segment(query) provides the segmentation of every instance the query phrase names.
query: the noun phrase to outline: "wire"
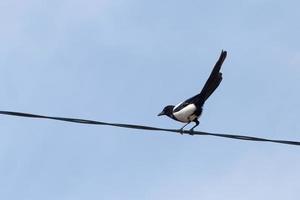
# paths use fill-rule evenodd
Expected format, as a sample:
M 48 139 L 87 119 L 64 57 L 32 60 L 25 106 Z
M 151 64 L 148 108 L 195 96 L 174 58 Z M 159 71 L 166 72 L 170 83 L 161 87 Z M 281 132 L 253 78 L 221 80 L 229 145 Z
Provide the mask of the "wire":
M 296 141 L 278 140 L 268 139 L 256 137 L 241 135 L 228 134 L 212 133 L 205 132 L 199 131 L 192 131 L 184 130 L 182 131 L 178 129 L 170 129 L 160 128 L 148 126 L 131 124 L 111 123 L 104 122 L 91 120 L 81 119 L 76 118 L 56 117 L 46 116 L 27 113 L 18 112 L 6 111 L 0 111 L 1 116 L 2 115 L 8 115 L 20 117 L 46 119 L 55 120 L 68 122 L 85 124 L 96 125 L 102 125 L 118 127 L 124 128 L 135 129 L 144 130 L 161 131 L 177 133 L 193 135 L 212 136 L 216 137 L 220 137 L 239 140 L 244 140 L 260 142 L 268 142 L 284 144 L 291 145 L 295 145 L 300 146 L 300 142 Z

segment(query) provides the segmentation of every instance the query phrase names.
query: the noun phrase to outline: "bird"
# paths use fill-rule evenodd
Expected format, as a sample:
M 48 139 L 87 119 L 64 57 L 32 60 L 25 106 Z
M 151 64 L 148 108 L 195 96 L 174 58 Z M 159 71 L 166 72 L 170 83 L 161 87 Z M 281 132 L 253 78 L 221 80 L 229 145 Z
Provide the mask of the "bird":
M 157 115 L 160 116 L 166 115 L 169 118 L 186 124 L 179 130 L 182 135 L 185 127 L 192 122 L 195 122 L 195 124 L 189 131 L 189 135 L 193 135 L 194 130 L 199 124 L 199 120 L 198 120 L 202 113 L 204 104 L 206 101 L 217 88 L 220 84 L 222 80 L 222 74 L 220 71 L 223 63 L 227 55 L 227 51 L 222 50 L 218 60 L 214 66 L 212 71 L 209 77 L 203 87 L 201 92 L 190 98 L 176 105 L 169 105 L 165 106 L 163 110 Z

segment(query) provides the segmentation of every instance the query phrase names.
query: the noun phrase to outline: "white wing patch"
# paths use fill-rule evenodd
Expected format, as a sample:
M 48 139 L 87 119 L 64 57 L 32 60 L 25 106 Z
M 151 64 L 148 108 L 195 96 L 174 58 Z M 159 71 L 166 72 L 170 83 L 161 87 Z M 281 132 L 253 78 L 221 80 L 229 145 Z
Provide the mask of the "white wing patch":
M 178 111 L 173 113 L 173 114 L 175 117 L 177 119 L 182 122 L 187 122 L 185 123 L 192 121 L 196 118 L 198 117 L 193 113 L 196 111 L 196 106 L 194 104 L 190 104 Z M 173 108 L 175 109 L 178 105 Z

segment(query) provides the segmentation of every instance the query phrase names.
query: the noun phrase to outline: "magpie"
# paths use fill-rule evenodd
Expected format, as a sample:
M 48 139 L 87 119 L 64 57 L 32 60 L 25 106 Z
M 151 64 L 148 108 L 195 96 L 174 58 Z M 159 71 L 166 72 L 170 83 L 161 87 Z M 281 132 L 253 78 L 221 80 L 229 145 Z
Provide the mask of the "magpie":
M 177 121 L 181 122 L 186 123 L 180 130 L 181 134 L 183 130 L 189 123 L 193 122 L 197 123 L 190 130 L 190 135 L 199 124 L 198 119 L 202 113 L 204 103 L 216 89 L 222 81 L 222 74 L 220 71 L 222 65 L 227 55 L 227 52 L 222 50 L 221 54 L 212 71 L 203 88 L 201 92 L 190 98 L 176 105 L 168 105 L 157 115 L 160 116 L 165 115 Z

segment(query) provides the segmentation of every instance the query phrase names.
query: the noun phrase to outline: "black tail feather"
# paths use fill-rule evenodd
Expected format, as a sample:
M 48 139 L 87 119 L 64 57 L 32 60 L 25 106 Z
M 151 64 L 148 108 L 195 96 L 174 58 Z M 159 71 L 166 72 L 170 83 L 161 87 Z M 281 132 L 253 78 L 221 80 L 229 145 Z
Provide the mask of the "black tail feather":
M 223 63 L 226 58 L 227 54 L 227 52 L 222 50 L 221 54 L 212 71 L 209 77 L 199 95 L 197 95 L 199 99 L 199 104 L 204 104 L 204 103 L 216 89 L 218 87 L 222 80 L 222 73 L 220 73 L 220 70 Z

